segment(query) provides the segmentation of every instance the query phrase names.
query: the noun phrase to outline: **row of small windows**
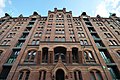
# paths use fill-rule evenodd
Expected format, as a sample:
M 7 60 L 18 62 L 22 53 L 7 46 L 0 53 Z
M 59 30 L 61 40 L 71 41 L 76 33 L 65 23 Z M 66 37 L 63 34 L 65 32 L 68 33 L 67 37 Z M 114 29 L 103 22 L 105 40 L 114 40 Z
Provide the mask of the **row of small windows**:
M 15 27 L 11 30 L 13 31 L 17 31 L 21 28 L 19 27 Z
M 78 36 L 84 38 L 85 36 L 85 34 L 83 33 L 78 33 Z
M 43 32 L 38 32 L 40 33 L 36 32 L 34 36 L 35 37 L 41 37 L 42 33 Z
M 90 80 L 103 80 L 101 73 L 99 70 L 94 69 L 89 72 L 90 74 Z M 30 72 L 30 71 L 26 69 L 27 70 L 21 70 L 19 73 L 18 80 L 29 80 Z M 82 80 L 82 75 L 81 71 L 77 70 L 76 70 L 73 72 L 74 76 L 74 80 Z M 46 77 L 47 71 L 43 70 L 40 70 L 39 73 L 39 80 L 47 80 L 47 75 Z M 72 77 L 72 72 L 71 75 Z M 57 74 L 57 73 L 56 72 L 56 74 Z M 23 78 L 23 76 L 24 76 L 24 77 Z M 52 76 L 51 77 L 52 79 Z M 54 79 L 54 76 L 53 77 Z
M 100 28 L 102 31 L 106 31 L 108 30 L 104 27 L 100 27 Z M 120 32 L 119 31 L 115 31 L 116 34 L 119 35 L 120 35 Z M 112 27 L 112 29 L 113 29 L 113 28 Z
M 65 41 L 65 37 L 55 37 L 54 41 Z
M 110 45 L 118 45 L 118 43 L 114 40 L 110 40 L 109 39 Z
M 64 32 L 65 34 L 64 29 L 56 29 L 56 32 L 54 33 L 60 34 L 64 34 Z
M 13 38 L 14 37 L 16 33 L 9 33 L 7 37 L 8 38 Z
M 39 45 L 40 41 L 39 38 L 38 40 L 34 40 L 32 41 L 32 45 Z
M 57 15 L 56 14 L 56 18 L 64 18 L 64 15 L 60 13 Z M 49 14 L 49 18 L 53 18 L 55 16 L 51 14 L 50 16 Z M 68 15 L 65 17 L 69 18 L 72 16 Z
M 0 44 L 3 45 L 9 45 L 10 41 L 11 40 L 5 40 Z

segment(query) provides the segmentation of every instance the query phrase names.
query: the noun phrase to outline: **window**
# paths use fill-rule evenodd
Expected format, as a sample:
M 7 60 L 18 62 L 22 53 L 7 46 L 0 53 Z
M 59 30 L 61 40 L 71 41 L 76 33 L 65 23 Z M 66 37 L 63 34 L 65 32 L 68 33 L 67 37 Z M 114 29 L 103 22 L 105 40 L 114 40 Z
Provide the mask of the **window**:
M 62 36 L 61 41 L 65 41 L 65 37 L 63 37 Z
M 70 41 L 76 42 L 75 41 L 75 37 L 74 36 L 70 36 Z
M 11 40 L 4 40 L 2 43 L 2 45 L 8 45 L 10 41 Z
M 120 32 L 116 31 L 114 32 L 118 35 L 120 35 Z
M 80 40 L 80 44 L 83 45 L 89 45 L 87 40 Z
M 18 44 L 17 42 L 16 47 L 22 47 L 22 46 L 24 43 L 24 41 L 18 41 Z
M 40 41 L 41 40 L 33 40 L 32 43 L 32 45 L 39 45 Z
M 10 64 L 14 62 L 19 54 L 20 50 L 13 50 L 12 54 L 11 55 L 7 61 L 8 62 L 5 62 Z
M 103 24 L 101 23 L 95 23 L 99 26 L 103 26 Z
M 102 31 L 106 31 L 108 30 L 104 27 L 100 27 L 100 28 Z
M 110 28 L 115 29 L 111 24 L 110 27 Z
M 60 39 L 57 37 L 55 37 L 54 41 L 58 41 Z
M 69 29 L 69 33 L 71 34 L 75 34 L 74 33 L 73 29 Z
M 57 15 L 56 18 L 64 18 L 64 17 L 61 13 Z
M 28 35 L 28 33 L 23 33 L 21 37 L 19 38 L 26 38 Z
M 46 71 L 45 70 L 41 70 L 40 72 L 39 70 L 39 80 L 46 80 Z
M 54 15 L 50 14 L 52 15 L 49 15 L 49 18 L 53 18 Z
M 23 70 L 19 72 L 19 77 L 18 77 L 18 80 L 28 80 L 29 78 L 30 71 L 29 70 Z M 24 75 L 25 75 L 25 76 Z M 24 77 L 23 76 L 24 76 Z
M 118 45 L 116 41 L 114 40 L 109 40 L 111 46 L 112 45 Z
M 67 15 L 67 18 L 70 18 L 70 15 Z
M 48 61 L 48 48 L 43 48 L 42 51 L 42 63 L 47 63 Z
M 52 29 L 47 29 L 46 33 L 49 34 L 50 34 L 51 30 Z
M 64 27 L 64 24 L 56 24 L 56 26 L 57 28 L 62 27 Z
M 95 61 L 92 54 L 92 51 L 84 51 L 84 55 L 86 63 L 94 62 L 92 63 L 96 62 Z
M 0 57 L 1 55 L 3 52 L 4 51 L 0 50 Z
M 104 35 L 108 38 L 112 38 L 112 35 L 109 33 L 104 33 Z
M 78 31 L 83 31 L 82 27 L 76 27 Z
M 84 33 L 78 33 L 78 35 L 79 37 L 83 37 L 84 39 L 85 35 Z
M 120 50 L 118 50 L 117 53 L 118 57 L 120 57 Z
M 36 55 L 36 51 L 35 50 L 32 50 L 28 51 L 25 61 L 26 62 L 34 62 Z
M 56 34 L 64 34 L 64 29 L 60 30 L 62 29 L 56 29 Z
M 100 72 L 101 71 L 95 70 L 91 70 L 90 73 L 90 80 L 103 80 L 102 76 Z
M 21 28 L 19 27 L 15 27 L 11 30 L 14 31 L 16 31 Z
M 105 63 L 109 63 L 113 62 L 111 57 L 110 56 L 108 51 L 106 50 L 99 50 L 100 52 L 100 54 L 105 62 Z
M 0 35 L 2 35 L 4 32 L 5 31 L 0 31 Z
M 45 41 L 50 41 L 50 37 L 45 37 Z
M 78 48 L 72 48 L 72 62 L 74 63 L 78 63 Z
M 8 38 L 13 38 L 15 34 L 16 33 L 9 33 L 7 37 Z
M 34 24 L 34 22 L 29 22 L 28 27 L 32 27 Z
M 81 71 L 77 70 L 75 71 L 74 72 L 74 80 L 82 80 L 82 78 Z

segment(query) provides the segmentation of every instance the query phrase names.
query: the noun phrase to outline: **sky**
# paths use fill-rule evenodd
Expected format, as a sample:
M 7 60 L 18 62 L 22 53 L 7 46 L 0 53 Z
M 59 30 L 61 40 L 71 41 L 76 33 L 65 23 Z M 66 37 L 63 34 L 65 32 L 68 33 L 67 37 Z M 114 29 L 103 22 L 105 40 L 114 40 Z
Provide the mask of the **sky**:
M 34 11 L 36 11 L 42 16 L 47 16 L 49 10 L 54 11 L 54 8 L 61 9 L 66 8 L 67 11 L 72 11 L 73 16 L 80 16 L 82 12 L 86 12 L 89 16 L 93 16 L 94 17 L 98 14 L 103 17 L 109 17 L 110 13 L 116 13 L 116 15 L 120 17 L 120 0 L 0 0 L 0 17 L 3 17 L 5 13 L 7 13 L 11 15 L 12 17 L 16 17 L 20 15 L 21 14 L 23 14 L 23 16 L 27 17 L 33 14 Z

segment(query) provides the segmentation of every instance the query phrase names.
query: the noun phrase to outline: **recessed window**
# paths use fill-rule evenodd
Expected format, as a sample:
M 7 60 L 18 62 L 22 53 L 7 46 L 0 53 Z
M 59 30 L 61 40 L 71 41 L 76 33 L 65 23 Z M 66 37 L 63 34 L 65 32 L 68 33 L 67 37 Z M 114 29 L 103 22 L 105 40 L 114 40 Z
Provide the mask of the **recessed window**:
M 46 73 L 48 73 L 44 70 L 40 70 L 42 71 L 39 71 L 39 80 L 46 80 Z
M 77 70 L 75 71 L 74 72 L 74 80 L 82 80 L 82 76 L 81 71 Z
M 32 41 L 32 45 L 39 45 L 40 41 L 39 38 L 38 40 L 34 40 Z
M 36 51 L 35 50 L 31 50 L 29 51 L 28 51 L 25 61 L 26 62 L 34 62 L 35 60 L 36 55 Z
M 9 45 L 10 40 L 4 40 L 2 43 L 2 45 Z
M 91 70 L 90 73 L 90 80 L 103 80 L 102 76 L 100 72 L 101 71 L 95 70 Z
M 109 39 L 110 45 L 118 45 L 118 43 L 114 40 L 110 40 Z
M 29 79 L 30 71 L 28 70 L 23 70 L 19 72 L 19 75 L 18 80 L 28 80 Z M 24 76 L 24 77 L 23 78 L 23 76 Z
M 84 55 L 86 63 L 94 63 L 95 61 L 93 56 L 92 51 L 90 51 L 86 50 L 88 51 L 84 51 Z

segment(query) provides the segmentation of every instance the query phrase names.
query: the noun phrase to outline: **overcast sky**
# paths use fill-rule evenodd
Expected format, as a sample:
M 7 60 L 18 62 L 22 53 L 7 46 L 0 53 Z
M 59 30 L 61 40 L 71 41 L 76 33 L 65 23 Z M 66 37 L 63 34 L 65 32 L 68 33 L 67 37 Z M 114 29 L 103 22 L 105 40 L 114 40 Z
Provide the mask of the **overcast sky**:
M 109 13 L 116 13 L 120 18 L 120 0 L 0 0 L 0 17 L 3 17 L 4 15 L 4 13 L 8 13 L 12 16 L 15 17 L 21 15 L 19 14 L 23 14 L 23 16 L 27 16 L 31 15 L 34 11 L 37 11 L 40 15 L 45 16 L 47 16 L 48 12 L 48 10 L 49 10 L 53 11 L 55 7 L 56 8 L 61 9 L 66 8 L 67 11 L 72 11 L 73 16 L 77 16 L 81 15 L 81 13 L 85 11 L 89 16 L 96 16 L 98 14 L 103 17 L 108 17 L 109 15 Z

